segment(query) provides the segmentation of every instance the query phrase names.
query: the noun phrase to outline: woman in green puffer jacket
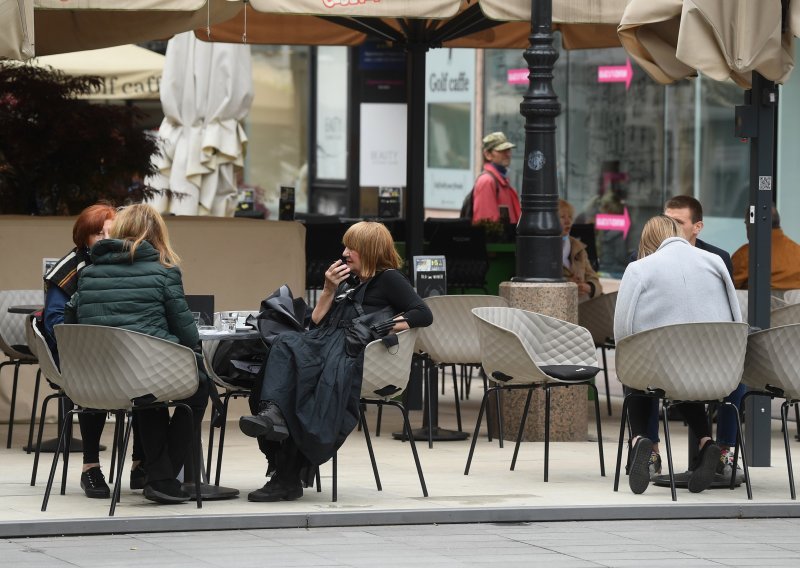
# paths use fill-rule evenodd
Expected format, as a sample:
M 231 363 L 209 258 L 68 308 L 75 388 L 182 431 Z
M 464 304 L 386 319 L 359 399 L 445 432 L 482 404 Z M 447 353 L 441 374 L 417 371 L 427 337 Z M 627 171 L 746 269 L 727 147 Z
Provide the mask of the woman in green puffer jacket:
M 91 249 L 92 265 L 81 271 L 76 292 L 68 305 L 65 321 L 124 328 L 171 341 L 195 349 L 199 343 L 199 334 L 185 299 L 178 256 L 171 248 L 166 226 L 160 214 L 150 205 L 137 203 L 118 212 L 109 238 L 97 242 Z M 208 388 L 205 373 L 201 372 L 200 386 L 196 394 L 185 401 L 194 411 L 194 422 L 183 412 L 174 412 L 171 420 L 167 409 L 142 410 L 139 414 L 139 431 L 144 449 L 146 478 L 144 495 L 147 499 L 162 503 L 174 503 L 188 500 L 191 496 L 182 490 L 176 478 L 185 461 L 191 444 L 193 428 L 200 424 L 208 399 Z

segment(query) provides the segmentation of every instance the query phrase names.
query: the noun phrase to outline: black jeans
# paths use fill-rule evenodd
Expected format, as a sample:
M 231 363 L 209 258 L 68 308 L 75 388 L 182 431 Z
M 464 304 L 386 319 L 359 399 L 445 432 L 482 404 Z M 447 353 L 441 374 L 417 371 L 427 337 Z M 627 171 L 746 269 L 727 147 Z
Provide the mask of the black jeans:
M 189 398 L 177 402 L 185 403 L 193 410 L 193 418 L 189 417 L 184 409 L 176 408 L 171 417 L 167 408 L 157 408 L 137 411 L 142 444 L 145 456 L 144 462 L 147 476 L 147 483 L 160 480 L 175 479 L 185 464 L 194 442 L 196 432 L 200 427 L 208 400 L 208 380 L 201 371 L 201 379 L 197 392 Z
M 83 446 L 83 464 L 99 463 L 100 444 L 100 440 L 103 433 L 107 415 L 103 413 L 80 413 L 78 418 Z M 137 414 L 133 414 L 133 442 L 132 461 L 142 461 L 144 457 L 139 430 L 139 418 Z
M 653 409 L 651 397 L 631 396 L 628 403 L 630 425 L 632 438 L 639 436 L 648 437 L 648 423 Z M 683 417 L 698 438 L 711 437 L 705 410 L 705 405 L 701 403 L 687 403 L 680 403 L 680 410 Z M 631 390 L 632 393 L 638 393 L 642 391 Z

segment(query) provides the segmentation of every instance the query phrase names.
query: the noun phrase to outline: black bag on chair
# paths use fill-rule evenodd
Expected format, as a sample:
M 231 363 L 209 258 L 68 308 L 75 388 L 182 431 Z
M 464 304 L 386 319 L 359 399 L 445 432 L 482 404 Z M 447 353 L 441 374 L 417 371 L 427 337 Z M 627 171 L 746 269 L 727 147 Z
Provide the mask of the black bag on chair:
M 397 321 L 392 319 L 395 314 L 392 308 L 384 308 L 376 312 L 365 314 L 360 304 L 356 303 L 356 308 L 360 315 L 352 320 L 351 325 L 346 328 L 345 336 L 346 340 L 346 352 L 349 357 L 356 357 L 370 342 L 383 337 L 389 333 Z
M 215 352 L 211 363 L 215 373 L 230 384 L 241 387 L 250 387 L 255 381 L 266 359 L 268 352 L 268 347 L 261 338 L 255 339 L 233 340 L 221 340 Z
M 267 345 L 271 345 L 273 341 L 278 334 L 289 331 L 303 332 L 307 327 L 311 315 L 303 298 L 294 299 L 290 289 L 287 285 L 283 285 L 261 302 L 260 311 L 258 315 L 248 317 L 246 322 L 260 332 L 263 340 Z

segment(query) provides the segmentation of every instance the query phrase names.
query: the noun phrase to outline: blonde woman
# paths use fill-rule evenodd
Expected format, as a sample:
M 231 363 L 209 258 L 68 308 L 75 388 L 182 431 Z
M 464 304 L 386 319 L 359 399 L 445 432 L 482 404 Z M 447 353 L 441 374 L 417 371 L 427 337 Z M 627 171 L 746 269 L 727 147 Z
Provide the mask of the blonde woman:
M 319 465 L 330 459 L 356 425 L 363 364 L 363 349 L 358 353 L 347 352 L 345 338 L 346 329 L 360 312 L 358 306 L 366 314 L 386 311 L 379 316 L 395 331 L 431 325 L 432 313 L 398 268 L 401 262 L 390 233 L 381 223 L 360 221 L 348 229 L 343 238 L 344 249 L 342 258 L 334 261 L 326 272 L 323 291 L 312 315 L 313 329 L 305 333 L 282 333 L 272 346 L 263 371 L 263 387 L 250 400 L 261 400 L 253 416 L 242 416 L 239 427 L 246 435 L 259 438 L 259 444 L 276 470 L 268 484 L 248 495 L 250 501 L 264 502 L 297 499 L 302 496 L 301 469 L 308 465 Z M 348 282 L 351 275 L 356 276 L 355 283 Z
M 628 266 L 621 281 L 616 307 L 614 325 L 616 342 L 634 333 L 672 324 L 699 322 L 741 321 L 741 313 L 729 272 L 719 256 L 697 248 L 681 237 L 677 223 L 665 214 L 650 219 L 643 229 L 639 251 L 639 259 Z M 645 491 L 650 481 L 649 463 L 653 450 L 653 441 L 647 437 L 649 416 L 652 411 L 650 400 L 642 397 L 632 397 L 630 401 L 631 449 L 629 475 L 629 484 L 632 491 L 637 494 Z M 685 403 L 680 405 L 683 416 L 700 441 L 698 457 L 692 467 L 688 487 L 691 492 L 699 492 L 709 487 L 714 477 L 721 453 L 719 447 L 711 437 L 703 403 Z
M 150 205 L 138 204 L 123 208 L 118 213 L 108 239 L 98 241 L 91 250 L 93 264 L 80 272 L 77 291 L 68 305 L 70 317 L 64 319 L 77 323 L 118 327 L 147 334 L 193 348 L 198 346 L 199 334 L 185 299 L 178 256 L 171 247 L 167 228 L 160 214 Z M 193 422 L 184 412 L 175 412 L 171 419 L 166 409 L 139 411 L 139 431 L 144 449 L 146 478 L 144 495 L 147 499 L 161 503 L 183 502 L 190 498 L 176 478 L 185 461 L 192 440 Z M 194 411 L 195 425 L 201 420 L 208 398 L 205 376 L 202 372 L 200 387 L 195 395 L 185 401 Z

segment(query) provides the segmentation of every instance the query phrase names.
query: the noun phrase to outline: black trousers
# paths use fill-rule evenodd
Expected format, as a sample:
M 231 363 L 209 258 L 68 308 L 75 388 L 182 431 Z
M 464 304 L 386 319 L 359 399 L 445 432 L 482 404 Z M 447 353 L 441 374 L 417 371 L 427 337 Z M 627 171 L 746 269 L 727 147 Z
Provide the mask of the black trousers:
M 651 397 L 630 397 L 628 404 L 630 425 L 632 438 L 637 436 L 648 437 L 648 424 L 652 411 Z M 704 437 L 711 437 L 710 431 L 703 403 L 691 403 L 687 402 L 679 404 L 681 414 L 699 440 Z M 642 392 L 632 390 L 633 393 Z
M 171 416 L 167 408 L 159 408 L 137 411 L 142 444 L 144 451 L 147 483 L 175 478 L 184 466 L 191 451 L 195 433 L 200 427 L 209 398 L 207 378 L 201 373 L 200 385 L 196 393 L 190 397 L 179 402 L 187 404 L 193 410 L 193 417 L 190 418 L 184 409 L 175 408 Z
M 99 463 L 100 441 L 104 428 L 107 415 L 102 413 L 92 414 L 78 414 L 78 418 L 83 446 L 83 464 Z M 139 431 L 139 418 L 137 414 L 133 415 L 133 442 L 132 461 L 142 461 L 144 457 Z

